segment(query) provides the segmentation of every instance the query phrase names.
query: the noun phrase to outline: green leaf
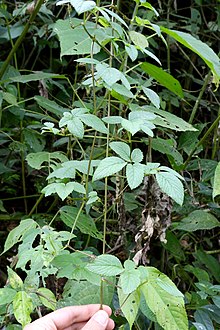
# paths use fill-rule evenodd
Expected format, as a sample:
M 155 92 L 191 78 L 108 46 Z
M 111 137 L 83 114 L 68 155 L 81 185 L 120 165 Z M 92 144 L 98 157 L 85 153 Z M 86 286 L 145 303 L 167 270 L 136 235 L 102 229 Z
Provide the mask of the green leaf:
M 112 150 L 122 158 L 126 161 L 130 162 L 130 153 L 131 151 L 129 145 L 123 142 L 112 142 L 109 144 Z
M 103 121 L 109 124 L 120 124 L 122 120 L 122 117 L 118 116 L 109 116 L 111 117 L 106 117 L 102 118 Z
M 129 35 L 131 39 L 134 44 L 142 49 L 143 48 L 147 48 L 149 45 L 147 38 L 142 34 L 138 32 L 134 31 L 130 31 L 129 34 Z
M 63 299 L 58 303 L 58 307 L 70 306 L 75 305 L 100 304 L 100 287 L 101 281 L 99 276 L 99 285 L 96 285 L 88 281 L 82 281 L 68 280 L 66 284 L 62 295 Z M 114 286 L 106 282 L 102 282 L 103 296 L 103 304 L 111 305 L 112 300 L 114 291 Z
M 114 85 L 117 81 L 121 79 L 121 75 L 122 75 L 120 71 L 114 68 L 109 67 L 109 66 L 106 65 L 108 64 L 104 64 L 100 63 L 96 65 L 97 74 L 97 78 L 101 78 L 110 86 Z
M 3 99 L 8 103 L 12 105 L 17 105 L 17 97 L 13 94 L 7 92 L 3 92 Z
M 82 233 L 87 234 L 97 239 L 98 239 L 102 240 L 103 238 L 102 234 L 97 230 L 94 220 L 88 215 L 84 214 L 81 212 L 75 225 Z M 72 228 L 79 211 L 79 209 L 75 207 L 67 206 L 65 206 L 60 209 L 60 213 L 61 219 L 68 227 Z
M 182 88 L 178 80 L 177 80 L 171 75 L 166 72 L 162 69 L 152 64 L 146 62 L 141 65 L 141 68 L 152 77 L 160 83 L 160 84 L 168 89 L 181 98 L 185 97 L 184 96 L 183 93 Z
M 108 157 L 100 161 L 100 162 L 94 173 L 93 177 L 93 181 L 95 181 L 112 175 L 118 172 L 127 164 L 125 161 L 118 157 L 114 157 Z
M 138 56 L 138 52 L 137 48 L 133 45 L 126 45 L 125 48 L 125 50 L 128 55 L 132 61 L 135 61 L 136 60 Z
M 156 179 L 159 186 L 164 193 L 165 193 L 174 200 L 177 204 L 182 205 L 184 197 L 184 190 L 182 182 L 174 175 L 172 173 L 164 172 L 158 172 L 156 175 Z
M 103 276 L 113 276 L 118 275 L 124 271 L 123 267 L 122 267 L 121 263 L 118 258 L 112 255 L 106 255 L 105 254 L 98 256 L 96 259 L 87 265 L 87 269 L 97 274 L 99 274 Z
M 208 269 L 210 274 L 215 278 L 217 282 L 220 282 L 220 265 L 218 260 L 211 255 L 209 255 L 203 251 L 201 250 L 197 250 L 193 255 L 196 260 L 196 264 L 198 262 L 205 266 L 206 269 Z
M 139 148 L 135 148 L 132 152 L 131 154 L 131 158 L 132 162 L 138 162 L 138 163 L 142 161 L 144 156 L 143 157 L 143 153 Z
M 124 271 L 120 276 L 120 285 L 122 289 L 124 294 L 129 294 L 137 289 L 137 288 L 140 284 L 140 275 L 137 269 L 135 269 L 135 263 L 130 260 L 126 260 L 124 265 L 125 269 Z M 128 266 L 129 263 L 129 268 Z M 130 264 L 131 262 L 131 266 Z
M 186 312 L 184 307 L 184 303 L 183 298 L 171 295 L 167 292 L 153 279 L 147 281 L 140 286 L 140 288 L 145 298 L 147 304 L 150 309 L 156 317 L 158 324 L 165 330 L 175 330 L 179 329 L 184 330 L 188 330 L 188 322 Z
M 102 44 L 111 39 L 111 28 L 103 28 L 99 26 L 92 22 L 86 22 L 85 26 L 88 32 L 88 33 L 85 30 L 82 25 L 82 19 L 72 18 L 71 19 L 61 20 L 57 20 L 54 26 L 54 32 L 58 34 L 61 50 L 61 58 L 65 55 L 80 55 L 91 54 L 91 48 L 94 40 L 90 36 L 94 37 L 95 40 Z M 100 46 L 94 41 L 93 54 L 97 54 L 100 50 Z
M 34 220 L 30 219 L 24 219 L 26 220 L 22 220 L 19 225 L 12 230 L 10 232 L 6 239 L 4 247 L 4 251 L 1 253 L 5 253 L 7 251 L 14 245 L 21 241 L 23 237 L 30 229 L 34 229 L 37 227 L 37 223 Z
M 133 164 L 128 164 L 126 167 L 126 176 L 128 183 L 128 184 L 131 189 L 135 189 L 136 188 L 142 183 L 144 176 L 145 165 L 139 163 L 135 163 Z
M 52 310 L 55 310 L 56 308 L 56 299 L 53 293 L 53 292 L 46 288 L 39 288 L 37 291 L 38 294 L 43 305 Z
M 119 280 L 117 292 L 118 292 L 118 296 L 119 300 L 120 308 L 122 311 L 129 324 L 131 330 L 132 328 L 132 326 L 136 318 L 138 311 L 140 303 L 140 294 L 139 290 L 134 291 L 129 294 L 125 294 L 121 288 L 120 289 L 121 283 L 121 281 Z
M 57 116 L 57 117 L 61 117 L 62 116 L 64 112 L 68 110 L 67 108 L 64 108 L 58 105 L 57 103 L 46 98 L 41 96 L 34 96 L 34 100 L 36 101 L 39 106 Z
M 46 163 L 45 162 L 49 164 L 47 166 L 51 167 L 53 165 L 58 163 L 59 162 L 63 162 L 68 161 L 68 158 L 61 152 L 53 152 L 51 153 L 43 151 L 41 152 L 35 153 L 31 153 L 27 155 L 26 159 L 28 163 L 28 165 L 38 170 L 46 166 L 42 164 Z
M 66 3 L 70 3 L 75 9 L 78 14 L 79 15 L 87 11 L 89 11 L 95 8 L 96 4 L 94 1 L 88 0 L 61 0 L 57 2 L 56 5 L 61 5 Z
M 67 122 L 67 127 L 70 133 L 71 133 L 75 136 L 82 139 L 84 135 L 84 127 L 82 122 L 79 118 L 75 117 L 75 118 L 73 117 L 72 119 Z
M 11 268 L 7 267 L 8 275 L 8 280 L 10 284 L 11 287 L 16 290 L 19 290 L 23 288 L 23 283 L 22 279 L 18 276 L 16 272 L 14 272 Z
M 37 81 L 45 79 L 58 78 L 63 78 L 64 76 L 52 73 L 50 73 L 39 71 L 39 72 L 26 75 L 18 75 L 20 76 L 10 78 L 10 80 L 14 82 L 25 83 L 32 81 Z
M 32 321 L 31 320 L 30 314 L 32 313 L 33 309 L 32 299 L 31 299 L 25 291 L 19 291 L 15 296 L 13 301 L 13 305 L 14 315 L 16 319 L 23 327 Z
M 154 106 L 159 109 L 160 107 L 160 98 L 157 93 L 150 89 L 143 86 L 142 85 L 142 89 L 145 94 Z
M 113 91 L 114 91 L 120 95 L 124 96 L 128 98 L 134 98 L 134 94 L 128 89 L 123 85 L 117 84 L 119 83 L 114 83 L 111 87 Z
M 181 31 L 171 30 L 161 26 L 161 30 L 185 46 L 190 49 L 201 57 L 207 65 L 218 78 L 219 80 L 220 78 L 220 60 L 218 56 L 207 44 L 198 39 L 197 39 L 190 34 Z
M 11 288 L 10 288 L 4 287 L 6 288 L 0 288 L 0 305 L 3 305 L 8 304 L 12 302 L 17 292 L 17 291 Z
M 213 199 L 218 195 L 220 194 L 220 162 L 219 162 L 215 170 L 214 180 L 213 187 Z
M 220 223 L 215 216 L 210 213 L 203 210 L 196 210 L 192 212 L 187 216 L 188 217 L 183 218 L 179 224 L 175 227 L 176 229 L 191 232 L 198 230 L 209 230 L 220 226 Z
M 160 153 L 168 155 L 172 157 L 177 165 L 182 165 L 183 161 L 183 158 L 180 152 L 176 149 L 174 145 L 174 141 L 170 139 L 164 139 L 157 137 L 158 138 L 153 138 L 151 142 L 151 145 L 153 149 L 160 152 Z M 143 141 L 147 144 L 148 144 L 148 140 L 143 139 Z
M 108 130 L 104 124 L 101 119 L 94 115 L 90 114 L 86 114 L 81 116 L 80 117 L 80 118 L 83 122 L 85 125 L 89 126 L 98 131 L 102 133 L 107 134 L 108 132 Z

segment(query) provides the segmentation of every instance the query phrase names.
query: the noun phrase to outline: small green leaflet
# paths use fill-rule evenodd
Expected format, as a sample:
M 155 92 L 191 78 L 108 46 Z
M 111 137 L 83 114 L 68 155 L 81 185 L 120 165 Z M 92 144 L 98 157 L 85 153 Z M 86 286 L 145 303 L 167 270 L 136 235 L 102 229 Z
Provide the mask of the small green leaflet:
M 138 163 L 142 161 L 144 156 L 143 157 L 143 153 L 139 148 L 135 148 L 132 152 L 131 154 L 131 158 L 132 162 L 138 162 Z
M 8 280 L 10 284 L 10 286 L 14 289 L 19 290 L 23 288 L 23 282 L 19 275 L 17 275 L 17 273 L 11 269 L 12 268 L 7 267 L 8 275 Z
M 155 107 L 159 109 L 160 107 L 160 98 L 157 93 L 150 89 L 143 86 L 142 85 L 142 89 L 145 94 L 147 97 Z
M 135 163 L 133 164 L 128 164 L 126 167 L 126 176 L 128 183 L 129 187 L 132 189 L 134 189 L 138 187 L 142 182 L 144 177 L 145 165 L 139 163 Z
M 96 4 L 94 1 L 88 0 L 61 0 L 57 2 L 56 5 L 60 5 L 64 4 L 69 3 L 73 6 L 78 14 L 79 15 L 87 11 L 89 11 L 95 8 Z
M 141 49 L 146 48 L 149 46 L 148 40 L 147 39 L 144 35 L 139 32 L 134 31 L 130 31 L 129 34 L 130 37 L 133 43 Z
M 53 292 L 48 289 L 43 287 L 38 289 L 37 292 L 43 305 L 52 310 L 55 310 L 56 306 L 56 299 L 53 293 Z
M 123 142 L 112 142 L 109 144 L 112 150 L 122 158 L 126 161 L 130 162 L 130 155 L 131 151 L 129 145 Z
M 174 200 L 177 204 L 181 205 L 183 204 L 184 194 L 184 190 L 183 185 L 179 178 L 171 173 L 167 172 L 158 172 L 156 175 L 156 179 L 159 186 L 164 193 L 165 193 Z
M 160 84 L 168 89 L 181 98 L 185 97 L 184 96 L 183 93 L 182 88 L 178 80 L 177 80 L 171 75 L 166 72 L 162 69 L 152 64 L 146 62 L 141 65 L 141 68 L 152 77 L 160 83 Z
M 207 44 L 187 33 L 175 30 L 171 30 L 161 26 L 161 30 L 185 46 L 190 49 L 201 57 L 212 71 L 217 77 L 219 80 L 220 78 L 220 60 L 218 56 Z
M 87 125 L 98 131 L 102 133 L 108 133 L 108 131 L 101 119 L 97 117 L 94 115 L 88 113 L 90 109 L 84 108 L 77 108 L 69 112 L 65 112 L 59 123 L 59 127 L 63 128 L 61 127 L 67 126 L 69 132 L 79 138 L 83 138 L 84 134 L 84 128 L 83 124 Z
M 15 296 L 13 301 L 13 305 L 14 315 L 16 319 L 23 327 L 32 321 L 31 320 L 30 314 L 32 313 L 33 309 L 32 299 L 31 299 L 25 291 L 19 291 Z
M 86 192 L 86 191 L 83 185 L 77 182 L 70 182 L 66 183 L 52 183 L 43 188 L 42 193 L 44 193 L 46 197 L 54 193 L 57 193 L 59 197 L 63 200 L 74 191 L 79 192 L 77 193 L 85 194 Z
M 87 269 L 97 274 L 99 274 L 105 276 L 113 276 L 118 275 L 124 271 L 123 267 L 122 267 L 121 263 L 118 258 L 112 255 L 107 255 L 103 254 L 103 255 L 98 256 L 95 260 L 91 262 L 87 265 Z
M 183 218 L 175 228 L 179 230 L 183 230 L 188 232 L 192 232 L 198 230 L 209 230 L 220 226 L 220 223 L 215 216 L 210 213 L 205 211 L 206 210 L 196 210 L 192 212 L 187 216 L 188 217 Z
M 215 170 L 214 180 L 213 189 L 213 199 L 218 195 L 220 194 L 220 162 L 219 162 Z
M 54 101 L 52 101 L 44 97 L 40 96 L 36 95 L 38 96 L 34 96 L 34 100 L 36 101 L 39 106 L 55 115 L 60 118 L 63 114 L 63 113 L 69 109 L 65 108 L 64 108 L 60 106 Z M 52 121 L 52 118 L 51 119 Z
M 126 260 L 124 264 L 125 270 L 120 276 L 120 282 L 122 290 L 124 294 L 129 294 L 137 289 L 137 288 L 140 284 L 140 275 L 138 269 L 136 269 L 136 267 L 133 261 L 129 260 Z
M 137 48 L 133 45 L 125 45 L 125 50 L 128 55 L 132 61 L 135 61 L 136 60 L 138 56 L 138 52 Z
M 108 157 L 102 160 L 101 161 L 95 171 L 93 177 L 93 181 L 95 181 L 112 175 L 120 171 L 127 163 L 122 159 L 118 157 L 112 156 L 113 157 Z
M 3 305 L 11 303 L 13 301 L 15 294 L 16 296 L 17 291 L 11 288 L 4 287 L 6 288 L 0 288 L 0 306 Z

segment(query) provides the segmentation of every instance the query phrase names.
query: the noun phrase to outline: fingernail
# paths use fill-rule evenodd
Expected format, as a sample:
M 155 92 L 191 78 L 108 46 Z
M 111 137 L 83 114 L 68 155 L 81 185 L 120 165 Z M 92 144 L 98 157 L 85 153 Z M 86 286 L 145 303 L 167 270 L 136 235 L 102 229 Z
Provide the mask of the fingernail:
M 98 323 L 101 325 L 105 326 L 107 324 L 108 320 L 108 314 L 103 310 L 98 311 L 95 315 L 94 313 L 93 319 Z

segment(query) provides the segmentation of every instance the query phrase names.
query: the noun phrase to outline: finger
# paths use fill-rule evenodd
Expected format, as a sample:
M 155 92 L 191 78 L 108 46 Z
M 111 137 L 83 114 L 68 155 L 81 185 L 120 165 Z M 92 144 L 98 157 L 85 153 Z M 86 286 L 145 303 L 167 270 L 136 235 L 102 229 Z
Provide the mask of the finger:
M 103 310 L 99 310 L 98 312 L 94 314 L 91 318 L 82 329 L 83 330 L 108 330 L 106 329 L 112 330 L 113 328 L 113 324 L 111 323 L 115 323 L 113 321 L 109 319 L 109 315 Z
M 64 329 L 65 330 L 84 330 L 84 328 L 87 323 L 88 322 L 79 322 L 81 323 L 76 323 L 71 326 Z M 115 325 L 113 320 L 109 319 L 108 322 L 106 329 L 106 330 L 110 330 L 114 329 Z
M 29 330 L 36 329 L 37 326 L 39 330 L 40 330 L 40 327 L 44 327 L 46 323 L 48 325 L 47 329 L 50 330 L 59 330 L 67 328 L 71 326 L 72 324 L 80 322 L 85 322 L 89 320 L 100 308 L 100 304 L 90 304 L 92 305 L 78 306 L 68 306 L 53 312 L 47 315 L 42 318 L 35 321 L 26 327 L 25 330 Z M 112 310 L 109 306 L 103 305 L 103 310 L 105 310 L 110 317 Z

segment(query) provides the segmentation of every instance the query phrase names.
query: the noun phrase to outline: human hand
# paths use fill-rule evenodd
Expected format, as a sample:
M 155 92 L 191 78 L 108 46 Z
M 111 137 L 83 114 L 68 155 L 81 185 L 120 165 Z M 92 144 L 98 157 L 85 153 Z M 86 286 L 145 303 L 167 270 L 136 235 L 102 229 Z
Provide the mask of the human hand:
M 100 310 L 100 305 L 96 304 L 89 304 L 91 305 L 77 306 L 73 306 L 65 307 L 61 309 L 55 311 L 41 318 L 26 326 L 25 326 L 24 330 L 110 330 L 114 329 L 114 321 L 109 318 L 112 312 L 110 306 L 103 305 L 103 310 Z

